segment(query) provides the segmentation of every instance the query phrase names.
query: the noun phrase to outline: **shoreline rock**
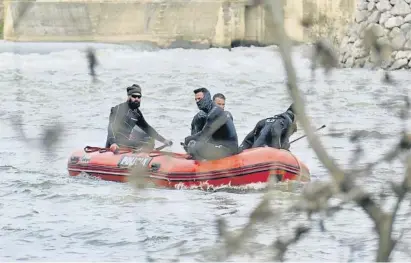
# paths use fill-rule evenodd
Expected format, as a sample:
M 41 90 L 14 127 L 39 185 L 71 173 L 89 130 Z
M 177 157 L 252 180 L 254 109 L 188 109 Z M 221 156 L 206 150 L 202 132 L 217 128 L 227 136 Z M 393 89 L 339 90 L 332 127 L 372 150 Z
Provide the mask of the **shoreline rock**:
M 358 0 L 357 8 L 352 25 L 343 38 L 340 47 L 339 62 L 342 67 L 349 68 L 362 67 L 369 68 L 373 68 L 376 61 L 376 57 L 372 49 L 367 50 L 364 37 L 366 30 L 372 29 L 378 38 L 377 42 L 384 43 L 390 47 L 388 52 L 384 58 L 381 65 L 382 69 L 390 70 L 407 69 L 411 68 L 411 0 Z

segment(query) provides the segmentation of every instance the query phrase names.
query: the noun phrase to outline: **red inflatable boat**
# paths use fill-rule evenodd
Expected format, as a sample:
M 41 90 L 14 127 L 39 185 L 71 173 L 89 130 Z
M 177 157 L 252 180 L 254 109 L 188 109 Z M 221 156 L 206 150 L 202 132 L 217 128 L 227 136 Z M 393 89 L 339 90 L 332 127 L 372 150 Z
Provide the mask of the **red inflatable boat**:
M 68 171 L 71 176 L 76 176 L 83 173 L 109 181 L 126 182 L 132 168 L 137 165 L 147 170 L 146 178 L 157 186 L 175 188 L 179 186 L 191 187 L 208 186 L 238 186 L 261 182 L 267 182 L 271 176 L 278 181 L 296 180 L 304 182 L 310 181 L 310 173 L 308 167 L 289 151 L 265 147 L 245 150 L 239 154 L 218 160 L 206 161 L 191 160 L 187 154 L 157 151 L 147 152 L 134 152 L 129 149 L 124 149 L 115 154 L 104 148 L 86 146 L 84 149 L 73 152 L 68 161 Z

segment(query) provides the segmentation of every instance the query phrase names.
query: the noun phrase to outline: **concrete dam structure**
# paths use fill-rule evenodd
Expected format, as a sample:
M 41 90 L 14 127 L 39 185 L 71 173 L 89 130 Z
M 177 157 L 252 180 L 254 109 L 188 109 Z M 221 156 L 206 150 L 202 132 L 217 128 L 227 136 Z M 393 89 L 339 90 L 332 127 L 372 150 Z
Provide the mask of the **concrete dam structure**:
M 149 42 L 161 47 L 172 47 L 184 42 L 206 47 L 228 47 L 234 42 L 249 42 L 261 45 L 276 44 L 276 38 L 272 31 L 273 25 L 270 7 L 265 5 L 251 6 L 248 1 L 240 0 L 220 0 L 210 1 L 190 0 L 182 1 L 173 0 L 163 1 L 159 0 L 121 1 L 92 0 L 76 1 L 71 0 L 53 1 L 42 0 L 38 1 L 14 1 L 8 0 L 4 2 L 4 39 L 11 41 L 56 41 L 61 42 L 68 41 L 73 42 L 84 41 L 117 43 L 136 42 Z M 336 34 L 335 38 L 339 39 L 344 32 L 343 26 L 352 18 L 355 8 L 355 0 L 282 0 L 284 10 L 286 31 L 294 41 L 306 42 L 325 34 Z M 307 12 L 311 12 L 315 18 L 322 18 L 325 26 L 319 25 L 309 32 L 301 26 L 300 20 Z

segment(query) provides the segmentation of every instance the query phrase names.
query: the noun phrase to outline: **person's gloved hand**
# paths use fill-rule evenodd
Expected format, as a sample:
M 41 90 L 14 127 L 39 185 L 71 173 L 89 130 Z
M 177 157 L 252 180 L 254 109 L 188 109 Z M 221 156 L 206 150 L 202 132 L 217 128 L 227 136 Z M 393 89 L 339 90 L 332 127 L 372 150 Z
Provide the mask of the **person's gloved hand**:
M 289 151 L 290 151 L 290 146 L 292 145 L 288 142 L 284 142 L 284 143 L 281 148 L 286 150 Z
M 173 142 L 170 140 L 165 140 L 164 143 L 165 145 L 169 146 L 173 145 Z
M 238 152 L 240 153 L 244 150 L 244 146 L 242 143 L 238 148 Z
M 189 136 L 184 139 L 184 144 L 187 146 L 192 139 L 192 136 Z
M 118 151 L 119 147 L 118 145 L 114 143 L 114 145 L 113 143 L 110 147 L 110 151 L 114 153 L 116 153 Z

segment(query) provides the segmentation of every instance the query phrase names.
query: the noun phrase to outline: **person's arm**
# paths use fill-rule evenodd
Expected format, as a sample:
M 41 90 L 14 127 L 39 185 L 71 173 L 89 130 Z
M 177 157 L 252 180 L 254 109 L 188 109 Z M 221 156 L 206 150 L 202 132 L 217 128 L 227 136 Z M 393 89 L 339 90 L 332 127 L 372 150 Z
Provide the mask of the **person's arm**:
M 206 119 L 207 115 L 202 111 L 200 111 L 194 116 L 191 125 L 191 135 L 193 135 L 201 131 L 204 126 Z
M 231 113 L 228 111 L 226 111 L 226 112 L 233 122 L 233 117 Z
M 216 131 L 226 123 L 228 117 L 227 116 L 220 108 L 216 107 L 214 107 L 214 108 L 208 115 L 206 119 L 203 129 L 199 132 L 193 135 L 186 138 L 185 141 L 186 145 L 190 140 L 208 140 L 215 132 Z
M 197 113 L 193 118 L 191 124 L 191 135 L 192 135 L 198 132 L 196 124 L 197 119 L 197 115 L 200 113 Z
M 117 107 L 112 107 L 110 112 L 109 119 L 109 123 L 107 133 L 106 147 L 108 148 L 109 147 L 116 142 L 115 130 L 112 128 L 116 127 L 116 120 L 118 109 Z
M 166 139 L 159 134 L 155 129 L 148 124 L 140 110 L 138 113 L 140 116 L 136 122 L 137 127 L 138 126 L 144 131 L 151 137 L 161 142 L 165 143 L 166 141 Z

